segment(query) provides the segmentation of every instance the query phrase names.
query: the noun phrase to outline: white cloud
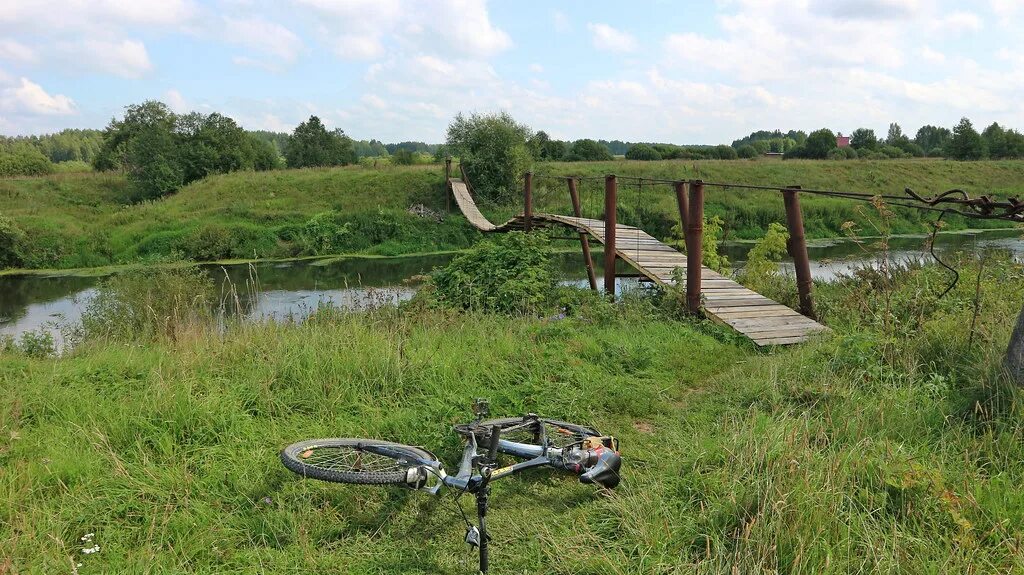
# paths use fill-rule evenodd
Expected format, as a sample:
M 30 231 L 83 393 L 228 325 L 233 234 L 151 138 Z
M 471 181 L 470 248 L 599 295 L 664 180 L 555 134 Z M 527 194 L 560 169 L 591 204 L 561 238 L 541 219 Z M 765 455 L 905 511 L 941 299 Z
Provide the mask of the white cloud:
M 303 42 L 299 37 L 286 27 L 259 17 L 239 18 L 232 18 L 228 17 L 224 19 L 223 37 L 228 41 L 271 56 L 284 63 L 294 62 L 303 47 Z
M 935 19 L 932 23 L 933 28 L 940 33 L 957 34 L 968 32 L 975 32 L 980 31 L 983 27 L 983 19 L 975 13 L 963 11 L 957 11 Z
M 187 112 L 189 108 L 185 99 L 179 91 L 175 89 L 171 89 L 165 92 L 163 100 L 170 108 L 174 112 L 179 114 Z
M 591 34 L 592 42 L 595 48 L 613 52 L 631 52 L 635 50 L 637 46 L 636 39 L 630 34 L 616 29 L 606 24 L 600 23 L 588 23 L 587 27 Z
M 63 95 L 50 96 L 40 85 L 22 77 L 17 85 L 6 88 L 0 91 L 0 107 L 8 111 L 36 115 L 67 115 L 76 113 L 76 106 L 73 100 Z
M 62 43 L 58 45 L 59 51 L 67 58 L 73 58 L 78 65 L 127 78 L 136 78 L 140 77 L 153 68 L 146 48 L 142 42 L 134 40 L 110 41 L 105 40 L 89 39 L 78 43 Z
M 920 49 L 919 53 L 922 59 L 929 62 L 937 64 L 941 64 L 945 62 L 946 58 L 944 54 L 933 49 L 929 46 L 925 45 Z
M 531 72 L 539 74 L 544 72 L 544 66 L 538 63 L 532 63 L 534 64 L 530 64 L 528 68 Z
M 392 44 L 412 54 L 429 50 L 445 52 L 447 56 L 486 58 L 512 47 L 512 41 L 508 34 L 492 24 L 484 0 L 428 0 L 411 3 L 401 3 L 396 0 L 292 0 L 306 9 L 311 9 L 317 16 L 319 34 L 327 45 L 339 56 L 345 59 L 372 59 L 382 57 Z
M 564 33 L 571 30 L 571 25 L 568 16 L 563 12 L 559 10 L 552 11 L 552 20 L 554 27 L 557 32 Z
M 11 61 L 24 64 L 29 63 L 34 63 L 37 59 L 37 54 L 33 49 L 13 39 L 0 39 L 0 59 Z

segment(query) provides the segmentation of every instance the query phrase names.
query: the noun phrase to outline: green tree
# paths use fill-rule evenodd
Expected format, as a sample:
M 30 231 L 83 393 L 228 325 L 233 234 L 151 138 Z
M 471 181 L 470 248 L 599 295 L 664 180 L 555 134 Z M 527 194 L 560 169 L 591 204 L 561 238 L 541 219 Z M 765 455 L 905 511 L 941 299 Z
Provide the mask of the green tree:
M 446 143 L 451 152 L 458 157 L 474 188 L 485 199 L 502 202 L 519 196 L 522 175 L 530 166 L 532 159 L 527 147 L 527 141 L 532 135 L 530 128 L 516 122 L 506 111 L 495 114 L 472 114 L 468 116 L 459 113 L 448 127 Z
M 985 143 L 980 134 L 976 131 L 968 118 L 964 117 L 960 121 L 952 131 L 952 135 L 947 146 L 947 156 L 956 160 L 979 160 L 984 158 L 986 154 Z
M 757 149 L 754 145 L 750 144 L 745 145 L 740 147 L 737 151 L 738 156 L 741 158 L 753 158 L 758 157 L 759 153 Z
M 320 119 L 316 116 L 312 116 L 305 122 L 301 123 L 295 128 L 286 148 L 285 155 L 288 168 L 336 166 L 350 164 L 356 160 L 354 148 L 351 140 L 340 130 L 328 131 Z
M 625 158 L 630 160 L 651 161 L 661 160 L 662 158 L 660 153 L 649 145 L 640 143 L 641 144 L 635 144 L 629 148 L 625 154 Z
M 885 144 L 889 146 L 893 146 L 902 149 L 910 142 L 909 138 L 905 135 L 904 135 L 902 130 L 898 123 L 890 123 Z
M 413 165 L 415 162 L 415 153 L 405 148 L 399 148 L 391 156 L 392 162 L 396 165 Z
M 855 149 L 859 150 L 863 149 L 872 150 L 876 150 L 879 144 L 878 139 L 873 129 L 857 128 L 851 135 L 850 145 Z
M 805 157 L 813 159 L 825 159 L 828 155 L 829 151 L 837 147 L 835 134 L 830 129 L 821 129 L 811 133 L 807 138 L 804 146 L 806 155 Z
M 1008 142 L 1006 132 L 998 123 L 994 122 L 981 133 L 989 157 L 995 159 L 1001 159 L 1009 157 L 1008 152 Z
M 713 157 L 718 159 L 729 160 L 738 158 L 737 151 L 733 147 L 726 145 L 718 145 L 713 148 Z
M 927 125 L 920 128 L 915 135 L 914 142 L 924 150 L 933 150 L 937 148 L 945 148 L 951 137 L 951 131 L 946 128 Z
M 575 141 L 572 145 L 570 157 L 571 161 L 606 161 L 614 159 L 609 149 L 601 143 L 591 139 L 581 139 Z

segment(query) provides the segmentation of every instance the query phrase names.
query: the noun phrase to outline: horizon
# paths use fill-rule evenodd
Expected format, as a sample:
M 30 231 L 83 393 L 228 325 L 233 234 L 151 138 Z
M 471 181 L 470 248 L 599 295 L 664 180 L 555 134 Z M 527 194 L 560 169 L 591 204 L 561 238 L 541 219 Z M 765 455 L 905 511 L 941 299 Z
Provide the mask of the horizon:
M 950 127 L 966 116 L 979 128 L 995 122 L 1008 127 L 1024 126 L 1024 113 L 1014 104 L 1024 92 L 1024 51 L 1014 49 L 1013 31 L 1024 21 L 1024 7 L 1007 0 L 993 0 L 964 9 L 952 2 L 933 0 L 806 0 L 799 2 L 736 0 L 685 6 L 654 0 L 642 10 L 607 3 L 509 5 L 472 0 L 437 0 L 433 2 L 294 0 L 281 5 L 242 1 L 145 0 L 59 3 L 53 0 L 15 0 L 0 9 L 0 133 L 13 136 L 52 133 L 68 128 L 102 129 L 128 105 L 152 99 L 165 102 L 176 112 L 222 112 L 247 129 L 287 132 L 313 114 L 357 140 L 444 142 L 447 125 L 457 113 L 508 111 L 516 120 L 561 140 L 592 139 L 703 145 L 727 144 L 759 130 L 831 130 L 845 134 L 862 127 L 884 134 L 890 122 L 899 123 L 909 135 L 922 125 Z

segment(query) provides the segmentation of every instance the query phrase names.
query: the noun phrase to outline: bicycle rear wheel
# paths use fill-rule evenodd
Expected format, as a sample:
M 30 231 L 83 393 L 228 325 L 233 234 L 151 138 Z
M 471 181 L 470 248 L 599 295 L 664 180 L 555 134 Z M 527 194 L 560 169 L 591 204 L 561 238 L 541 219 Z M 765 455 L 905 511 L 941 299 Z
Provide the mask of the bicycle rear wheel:
M 464 435 L 475 435 L 479 446 L 484 449 L 489 448 L 490 429 L 495 426 L 501 428 L 500 438 L 507 441 L 541 446 L 541 438 L 546 435 L 550 447 L 562 448 L 581 442 L 588 437 L 601 435 L 596 429 L 586 426 L 553 419 L 537 417 L 514 417 L 493 419 L 456 426 L 456 431 Z
M 330 482 L 373 485 L 406 484 L 409 479 L 409 469 L 422 466 L 436 461 L 436 457 L 428 451 L 412 446 L 377 440 L 354 438 L 333 438 L 306 440 L 290 445 L 281 452 L 281 460 L 285 467 L 301 476 Z

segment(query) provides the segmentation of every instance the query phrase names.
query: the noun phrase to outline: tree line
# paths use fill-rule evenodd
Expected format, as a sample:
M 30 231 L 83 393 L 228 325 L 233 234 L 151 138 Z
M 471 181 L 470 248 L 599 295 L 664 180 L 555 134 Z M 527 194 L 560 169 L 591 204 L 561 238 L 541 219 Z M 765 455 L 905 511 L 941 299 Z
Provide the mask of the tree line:
M 878 137 L 873 129 L 859 128 L 850 133 L 850 146 L 841 148 L 837 145 L 837 134 L 826 128 L 806 134 L 801 131 L 791 131 L 784 134 L 780 131 L 759 131 L 732 143 L 740 158 L 750 158 L 770 152 L 783 153 L 785 158 L 830 159 L 878 159 L 924 157 L 948 158 L 953 160 L 1016 159 L 1024 158 L 1024 134 L 1014 129 L 1007 129 L 994 122 L 979 133 L 966 116 L 952 129 L 930 125 L 919 128 L 913 138 L 905 134 L 898 123 L 891 123 L 884 138 Z

